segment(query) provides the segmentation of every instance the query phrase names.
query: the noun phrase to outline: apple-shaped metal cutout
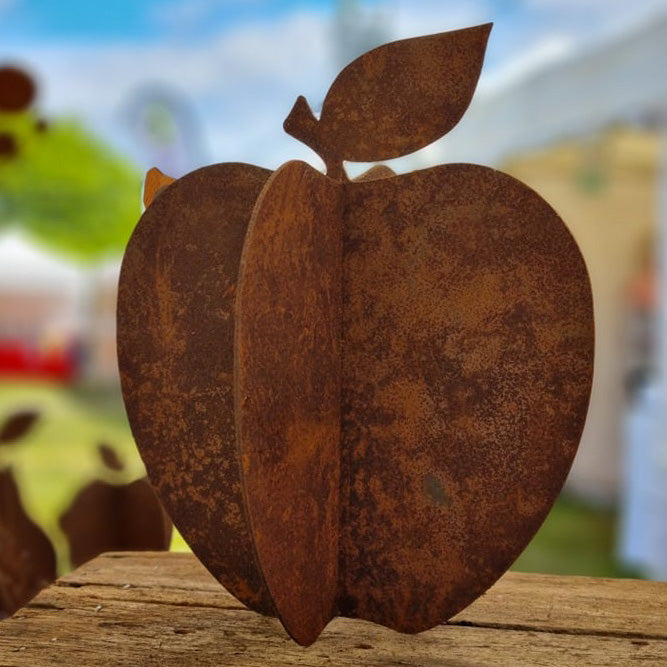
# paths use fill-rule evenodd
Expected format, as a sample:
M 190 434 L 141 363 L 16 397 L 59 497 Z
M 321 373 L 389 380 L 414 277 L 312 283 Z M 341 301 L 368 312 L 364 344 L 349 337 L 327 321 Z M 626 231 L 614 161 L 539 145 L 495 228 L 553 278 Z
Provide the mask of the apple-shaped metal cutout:
M 42 589 L 56 578 L 56 561 L 54 549 L 45 533 L 27 514 L 22 501 L 12 468 L 2 468 L 0 474 L 0 621 L 24 605 Z
M 196 554 L 227 589 L 254 610 L 278 616 L 290 635 L 301 644 L 311 644 L 335 614 L 366 619 L 405 632 L 421 632 L 451 617 L 489 587 L 519 555 L 546 516 L 567 475 L 583 429 L 591 386 L 593 355 L 592 299 L 586 267 L 570 232 L 550 206 L 528 187 L 498 171 L 475 165 L 443 165 L 398 176 L 378 167 L 359 180 L 347 180 L 342 160 L 381 160 L 419 149 L 450 129 L 466 109 L 479 75 L 490 25 L 392 43 L 369 52 L 343 70 L 330 89 L 318 121 L 301 97 L 285 122 L 286 129 L 319 152 L 328 168 L 325 176 L 302 162 L 288 162 L 274 173 L 246 164 L 217 164 L 173 181 L 154 171 L 146 187 L 148 206 L 127 247 L 119 284 L 118 347 L 122 386 L 131 426 L 151 479 L 175 523 Z

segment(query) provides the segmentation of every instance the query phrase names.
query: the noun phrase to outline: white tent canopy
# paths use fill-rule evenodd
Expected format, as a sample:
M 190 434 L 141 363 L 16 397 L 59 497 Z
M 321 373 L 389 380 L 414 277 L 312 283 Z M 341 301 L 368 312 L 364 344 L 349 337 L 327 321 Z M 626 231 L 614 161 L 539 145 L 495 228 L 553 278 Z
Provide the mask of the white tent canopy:
M 586 135 L 623 120 L 664 118 L 667 107 L 667 13 L 663 10 L 648 21 L 623 34 L 612 37 L 583 51 L 568 53 L 566 48 L 548 64 L 498 85 L 481 86 L 470 107 L 457 127 L 437 145 L 443 162 L 463 161 L 496 164 L 508 155 L 570 137 Z
M 64 292 L 73 296 L 79 294 L 84 284 L 84 271 L 66 259 L 39 247 L 24 232 L 14 229 L 0 234 L 0 289 L 39 290 L 49 292 Z

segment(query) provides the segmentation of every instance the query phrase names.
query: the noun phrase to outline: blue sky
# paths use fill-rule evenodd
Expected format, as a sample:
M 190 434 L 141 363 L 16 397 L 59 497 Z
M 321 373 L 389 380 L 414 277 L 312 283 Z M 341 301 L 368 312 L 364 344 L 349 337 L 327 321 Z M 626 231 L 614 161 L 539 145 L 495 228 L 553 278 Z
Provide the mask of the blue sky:
M 355 3 L 333 0 L 117 0 L 111 2 L 92 2 L 88 0 L 0 0 L 0 38 L 2 42 L 75 40 L 85 42 L 118 40 L 152 42 L 171 37 L 176 32 L 183 32 L 204 39 L 225 30 L 231 30 L 240 25 L 258 21 L 270 22 L 290 13 L 303 10 L 331 13 L 343 4 L 356 4 L 363 8 L 385 8 L 391 11 L 404 4 L 395 0 L 359 0 Z M 439 5 L 445 17 L 456 6 L 462 7 L 467 4 L 483 8 L 498 21 L 515 23 L 518 28 L 546 23 L 574 29 L 579 25 L 593 31 L 605 24 L 606 20 L 622 13 L 619 6 L 625 4 L 629 14 L 646 6 L 658 6 L 665 3 L 652 0 L 639 0 L 632 3 L 622 3 L 612 0 L 490 0 L 484 2 L 464 0 L 436 2 L 413 0 L 413 13 L 430 12 Z
M 209 161 L 242 160 L 274 167 L 289 158 L 312 159 L 312 153 L 282 133 L 282 121 L 298 94 L 304 94 L 316 108 L 341 65 L 355 57 L 360 44 L 370 49 L 375 43 L 495 21 L 478 95 L 572 54 L 667 9 L 667 0 L 417 0 L 243 0 L 110 0 L 101 3 L 88 0 L 0 0 L 0 62 L 15 61 L 29 68 L 40 81 L 39 110 L 50 116 L 74 115 L 121 150 L 133 156 L 143 168 L 165 157 L 138 140 L 132 114 L 148 99 L 165 100 L 191 121 L 192 132 L 182 140 L 182 155 L 171 160 L 172 171 L 180 172 Z M 356 19 L 346 25 L 339 21 L 340 5 L 357 6 Z
M 0 0 L 0 41 L 10 45 L 16 43 L 74 41 L 82 43 L 114 41 L 153 43 L 179 36 L 205 39 L 253 22 L 269 23 L 287 15 L 300 11 L 320 12 L 325 15 L 332 15 L 341 5 L 354 3 L 332 0 L 118 0 L 104 3 L 86 0 Z M 422 2 L 416 0 L 411 11 L 415 14 L 423 12 L 432 13 L 437 4 L 441 5 L 443 17 L 451 13 L 453 7 L 467 4 L 488 9 L 485 13 L 497 20 L 514 22 L 517 26 L 528 26 L 532 22 L 577 16 L 580 20 L 600 3 L 583 1 L 578 9 L 575 5 L 563 11 L 558 8 L 558 3 L 547 0 L 511 0 Z M 392 0 L 360 0 L 354 4 L 364 9 L 393 12 L 403 3 Z
M 172 0 L 115 0 L 111 2 L 92 2 L 88 0 L 0 0 L 0 8 L 4 6 L 6 10 L 0 32 L 0 37 L 11 40 L 18 36 L 28 40 L 50 40 L 73 39 L 87 42 L 98 40 L 130 40 L 155 41 L 169 36 L 173 29 L 173 23 L 169 21 L 169 15 L 176 13 L 179 18 L 187 17 L 182 29 L 193 28 L 198 37 L 205 37 L 222 29 L 230 30 L 241 23 L 257 20 L 269 21 L 279 16 L 304 7 L 328 10 L 334 3 L 327 0 L 248 0 L 235 2 L 230 0 L 192 0 L 186 3 Z

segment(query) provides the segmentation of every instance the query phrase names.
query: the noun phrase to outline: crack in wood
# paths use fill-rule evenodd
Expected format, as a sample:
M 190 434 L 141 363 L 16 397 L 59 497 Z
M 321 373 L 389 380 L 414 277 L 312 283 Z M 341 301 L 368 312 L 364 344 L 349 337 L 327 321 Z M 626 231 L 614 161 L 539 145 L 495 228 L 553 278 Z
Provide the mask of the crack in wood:
M 654 635 L 645 633 L 608 630 L 602 630 L 579 628 L 570 628 L 546 627 L 537 625 L 492 623 L 465 621 L 451 621 L 444 624 L 446 626 L 453 626 L 508 631 L 531 632 L 565 635 L 570 635 L 624 639 L 662 641 L 667 641 L 667 635 Z
M 492 623 L 480 621 L 455 620 L 441 624 L 441 627 L 455 626 L 461 628 L 524 632 L 532 632 L 557 635 L 570 635 L 633 640 L 667 641 L 667 635 L 622 631 L 579 628 L 564 628 L 540 626 L 541 625 Z M 171 607 L 199 609 L 213 609 L 230 611 L 247 612 L 252 611 L 239 604 L 216 604 L 186 600 L 179 601 L 171 600 L 167 601 L 153 598 L 139 599 L 126 596 L 104 596 L 105 602 L 113 602 L 157 605 L 164 608 Z M 46 602 L 31 602 L 23 609 L 38 610 L 54 610 L 61 611 L 67 608 Z M 148 588 L 133 586 L 132 590 L 136 592 L 149 592 L 157 588 L 164 591 L 200 590 L 206 593 L 211 592 L 200 589 L 189 589 L 177 587 L 158 587 Z M 118 588 L 118 584 L 110 584 L 82 584 L 74 588 L 89 586 L 98 586 L 110 589 Z M 120 622 L 106 622 L 98 624 L 99 627 L 110 627 L 124 624 Z M 66 582 L 56 582 L 58 586 L 67 587 Z M 177 632 L 173 630 L 177 634 L 186 634 L 190 631 Z M 100 596 L 90 596 L 99 600 Z

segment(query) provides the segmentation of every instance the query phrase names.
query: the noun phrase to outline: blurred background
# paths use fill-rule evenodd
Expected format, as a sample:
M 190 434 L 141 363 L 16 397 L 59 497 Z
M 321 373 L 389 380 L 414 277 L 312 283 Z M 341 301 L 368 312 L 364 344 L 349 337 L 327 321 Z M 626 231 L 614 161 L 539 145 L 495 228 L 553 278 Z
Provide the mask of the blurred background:
M 122 250 L 139 216 L 143 173 L 153 165 L 174 177 L 211 162 L 243 161 L 274 169 L 290 158 L 321 166 L 317 155 L 282 132 L 282 123 L 299 93 L 317 110 L 339 68 L 361 53 L 386 41 L 494 21 L 485 64 L 474 102 L 460 124 L 436 144 L 389 164 L 398 172 L 454 161 L 476 162 L 508 171 L 539 191 L 565 219 L 586 257 L 594 290 L 597 350 L 593 396 L 583 440 L 565 490 L 543 527 L 514 567 L 526 571 L 667 579 L 667 310 L 659 297 L 667 280 L 667 0 L 471 0 L 465 1 L 363 0 L 118 0 L 112 3 L 36 0 L 0 0 L 0 605 L 10 609 L 22 592 L 6 593 L 25 540 L 46 539 L 47 565 L 27 576 L 26 591 L 103 549 L 143 546 L 123 532 L 143 469 L 130 433 L 120 395 L 115 349 L 115 298 Z M 166 528 L 144 546 L 167 546 L 170 533 Z M 98 535 L 82 546 L 81 528 Z M 8 530 L 19 514 L 25 531 Z M 367 165 L 348 165 L 351 176 Z M 172 548 L 186 546 L 175 533 Z

